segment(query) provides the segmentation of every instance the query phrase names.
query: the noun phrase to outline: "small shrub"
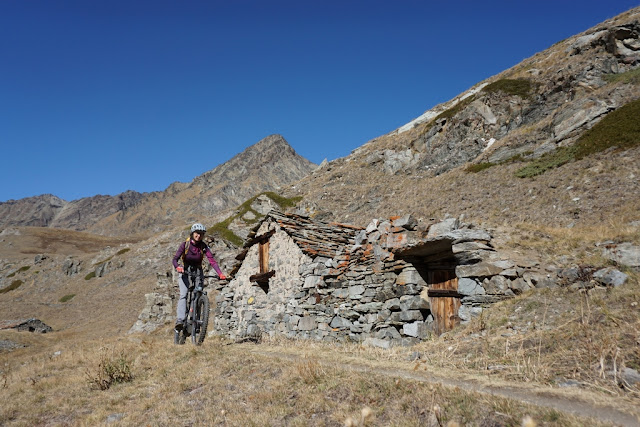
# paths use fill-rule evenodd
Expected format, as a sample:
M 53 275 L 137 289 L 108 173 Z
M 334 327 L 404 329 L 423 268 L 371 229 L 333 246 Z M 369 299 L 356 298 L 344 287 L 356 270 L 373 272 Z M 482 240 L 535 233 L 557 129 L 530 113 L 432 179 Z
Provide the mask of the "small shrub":
M 85 276 L 84 280 L 89 280 L 95 277 L 96 275 L 95 271 L 93 271 L 89 273 Z
M 18 279 L 13 281 L 12 281 L 10 285 L 0 290 L 0 293 L 6 293 L 10 291 L 14 290 L 18 288 L 24 283 L 22 280 Z
M 107 390 L 113 385 L 120 383 L 129 382 L 133 380 L 132 367 L 132 361 L 122 351 L 118 356 L 112 357 L 108 357 L 104 353 L 102 357 L 97 369 L 94 373 L 87 371 L 87 374 L 90 384 L 101 390 Z
M 130 251 L 130 248 L 124 248 L 122 249 L 116 253 L 117 256 L 122 255 L 127 252 Z
M 61 298 L 60 298 L 59 302 L 64 303 L 69 301 L 76 296 L 74 295 L 76 294 L 70 294 L 66 295 Z

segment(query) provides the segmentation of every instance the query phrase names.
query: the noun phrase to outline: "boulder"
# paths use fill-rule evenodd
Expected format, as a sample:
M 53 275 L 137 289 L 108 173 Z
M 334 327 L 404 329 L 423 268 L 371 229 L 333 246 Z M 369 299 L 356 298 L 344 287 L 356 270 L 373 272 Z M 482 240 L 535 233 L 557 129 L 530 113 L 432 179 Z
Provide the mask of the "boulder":
M 477 295 L 486 294 L 485 290 L 476 280 L 469 278 L 460 278 L 458 282 L 458 293 L 466 296 L 473 295 Z
M 403 228 L 407 230 L 415 230 L 418 224 L 417 220 L 412 216 L 409 214 L 406 215 L 393 221 L 394 226 Z
M 423 339 L 427 338 L 429 334 L 429 329 L 426 324 L 422 321 L 416 321 L 416 322 L 404 324 L 403 327 L 403 334 L 412 337 Z
M 633 244 L 626 242 L 624 243 L 607 245 L 603 251 L 603 255 L 604 257 L 613 261 L 618 264 L 627 266 L 636 269 L 640 269 L 640 246 L 631 245 Z
M 481 278 L 494 276 L 500 274 L 504 269 L 487 262 L 480 262 L 480 263 L 469 265 L 460 265 L 456 267 L 456 275 L 458 278 L 475 277 Z
M 615 287 L 623 285 L 626 281 L 628 277 L 627 275 L 612 267 L 608 267 L 597 271 L 593 274 L 593 278 L 598 282 L 602 284 L 607 286 L 611 286 Z

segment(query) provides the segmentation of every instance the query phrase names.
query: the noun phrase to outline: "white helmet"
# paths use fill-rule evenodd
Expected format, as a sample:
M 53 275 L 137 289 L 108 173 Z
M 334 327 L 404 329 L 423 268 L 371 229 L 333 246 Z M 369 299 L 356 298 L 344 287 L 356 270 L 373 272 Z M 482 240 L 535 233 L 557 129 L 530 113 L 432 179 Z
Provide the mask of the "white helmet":
M 191 233 L 198 231 L 202 233 L 206 233 L 206 229 L 203 225 L 199 223 L 195 223 L 191 228 Z

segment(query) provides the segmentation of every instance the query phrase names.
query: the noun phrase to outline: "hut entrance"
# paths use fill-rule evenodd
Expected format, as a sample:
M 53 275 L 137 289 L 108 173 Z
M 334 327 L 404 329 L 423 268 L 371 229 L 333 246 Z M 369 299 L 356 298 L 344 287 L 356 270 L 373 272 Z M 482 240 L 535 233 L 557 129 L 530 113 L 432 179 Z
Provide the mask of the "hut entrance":
M 461 305 L 460 296 L 457 291 L 458 289 L 458 280 L 453 270 L 429 270 L 427 273 L 428 295 L 430 300 L 431 312 L 434 318 L 434 323 L 433 330 L 435 334 L 439 335 L 454 328 L 459 322 L 458 311 Z
M 460 321 L 458 314 L 461 304 L 461 296 L 458 292 L 458 279 L 454 273 L 460 259 L 453 253 L 453 243 L 456 237 L 448 236 L 441 236 L 428 239 L 420 244 L 415 244 L 406 248 L 399 249 L 394 252 L 396 257 L 412 264 L 426 283 L 427 296 L 430 304 L 431 313 L 434 318 L 433 332 L 438 335 L 453 329 Z

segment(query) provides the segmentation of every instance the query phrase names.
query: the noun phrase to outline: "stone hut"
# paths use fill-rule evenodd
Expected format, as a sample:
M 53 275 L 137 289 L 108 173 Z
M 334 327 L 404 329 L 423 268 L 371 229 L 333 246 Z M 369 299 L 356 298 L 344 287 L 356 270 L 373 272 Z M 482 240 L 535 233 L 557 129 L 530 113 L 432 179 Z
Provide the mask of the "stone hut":
M 440 334 L 480 313 L 483 306 L 512 296 L 533 286 L 526 278 L 526 269 L 502 257 L 493 249 L 489 233 L 452 219 L 432 224 L 419 223 L 409 215 L 385 220 L 374 220 L 365 228 L 335 223 L 324 223 L 302 216 L 271 211 L 251 232 L 240 255 L 231 281 L 217 293 L 213 331 L 236 339 L 266 335 L 280 335 L 295 338 L 336 341 L 354 341 L 376 346 L 411 345 L 433 334 Z

